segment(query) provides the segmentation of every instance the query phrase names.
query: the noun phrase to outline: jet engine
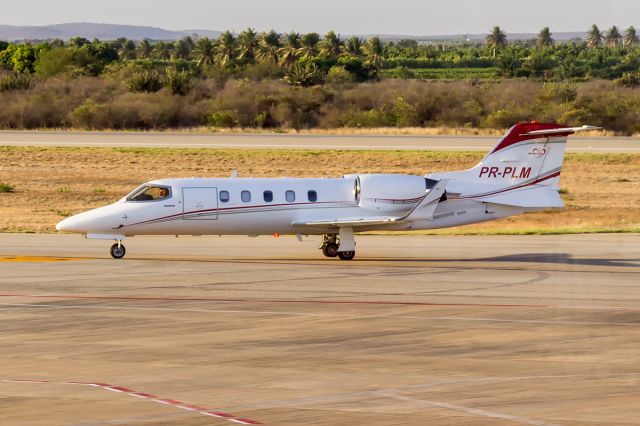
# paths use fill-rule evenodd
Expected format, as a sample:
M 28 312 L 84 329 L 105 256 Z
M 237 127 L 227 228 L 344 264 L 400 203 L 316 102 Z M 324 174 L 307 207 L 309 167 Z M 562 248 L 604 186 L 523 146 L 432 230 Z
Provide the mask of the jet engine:
M 389 213 L 398 213 L 406 211 L 412 208 L 425 194 L 428 188 L 429 183 L 424 177 L 416 176 L 393 174 L 361 174 L 359 175 L 348 175 L 344 178 L 351 179 L 355 179 L 354 184 L 354 195 L 360 207 L 373 211 Z

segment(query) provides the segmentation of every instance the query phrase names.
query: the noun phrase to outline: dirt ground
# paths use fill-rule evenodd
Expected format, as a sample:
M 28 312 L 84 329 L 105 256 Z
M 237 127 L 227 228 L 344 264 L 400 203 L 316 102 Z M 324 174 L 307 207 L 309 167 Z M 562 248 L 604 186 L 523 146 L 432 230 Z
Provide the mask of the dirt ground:
M 143 182 L 154 179 L 172 177 L 226 177 L 235 169 L 244 177 L 310 177 L 317 176 L 334 177 L 353 172 L 368 173 L 408 173 L 421 175 L 429 172 L 464 169 L 478 162 L 484 154 L 472 152 L 374 151 L 221 150 L 201 149 L 69 148 L 32 148 L 0 147 L 0 182 L 14 186 L 14 192 L 0 193 L 0 232 L 55 232 L 55 224 L 66 216 L 113 202 L 126 194 Z M 487 223 L 440 231 L 444 233 L 506 233 L 640 231 L 640 154 L 568 154 L 562 171 L 561 188 L 567 207 L 563 209 L 520 216 Z

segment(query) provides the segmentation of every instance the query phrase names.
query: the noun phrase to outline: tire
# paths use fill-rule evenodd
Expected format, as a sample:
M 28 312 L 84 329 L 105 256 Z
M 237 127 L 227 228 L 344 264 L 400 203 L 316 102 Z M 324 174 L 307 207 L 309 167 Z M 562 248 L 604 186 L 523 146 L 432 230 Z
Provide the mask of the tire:
M 353 260 L 355 256 L 355 251 L 345 251 L 343 252 L 338 252 L 338 257 L 342 260 Z
M 325 256 L 328 257 L 334 257 L 338 256 L 338 250 L 339 246 L 335 243 L 329 243 L 322 247 L 322 251 Z
M 111 246 L 110 251 L 111 256 L 116 259 L 120 259 L 124 257 L 126 253 L 126 251 L 125 246 L 121 244 L 116 243 Z

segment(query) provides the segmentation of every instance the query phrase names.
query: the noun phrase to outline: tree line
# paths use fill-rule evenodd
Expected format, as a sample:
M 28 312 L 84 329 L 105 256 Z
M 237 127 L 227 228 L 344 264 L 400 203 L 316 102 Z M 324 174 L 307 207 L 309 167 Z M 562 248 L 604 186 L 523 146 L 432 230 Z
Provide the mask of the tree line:
M 296 32 L 282 34 L 272 31 L 259 33 L 249 28 L 237 34 L 225 30 L 217 39 L 192 37 L 188 36 L 172 42 L 145 40 L 137 41 L 123 38 L 112 41 L 89 40 L 79 36 L 66 41 L 55 40 L 38 43 L 9 43 L 0 41 L 0 70 L 43 77 L 62 76 L 66 77 L 113 75 L 123 78 L 135 77 L 138 81 L 149 80 L 140 88 L 153 89 L 162 85 L 169 67 L 190 77 L 280 78 L 294 86 L 310 86 L 324 83 L 359 82 L 376 79 L 382 75 L 409 78 L 420 77 L 410 70 L 474 68 L 494 69 L 496 78 L 530 77 L 551 80 L 583 80 L 592 78 L 613 79 L 624 78 L 631 83 L 637 80 L 640 67 L 640 46 L 635 28 L 630 26 L 623 33 L 615 26 L 603 32 L 594 24 L 589 30 L 585 41 L 576 40 L 557 44 L 549 27 L 541 29 L 535 40 L 509 42 L 507 34 L 497 25 L 489 32 L 484 43 L 419 43 L 414 40 L 384 41 L 375 36 L 365 40 L 355 36 L 344 39 L 332 31 L 322 36 L 316 33 L 301 34 Z
M 36 43 L 0 43 L 0 129 L 71 128 L 96 129 L 158 129 L 209 126 L 215 128 L 239 127 L 248 128 L 293 129 L 351 127 L 472 127 L 503 128 L 522 120 L 556 121 L 571 125 L 594 124 L 625 134 L 640 133 L 640 45 L 632 27 L 622 33 L 615 27 L 605 32 L 592 28 L 586 41 L 555 42 L 549 28 L 542 29 L 535 40 L 510 42 L 502 28 L 494 27 L 483 42 L 422 44 L 414 40 L 384 41 L 377 37 L 344 39 L 337 34 L 257 32 L 249 28 L 241 33 L 223 32 L 217 39 L 186 37 L 172 42 L 120 39 L 112 41 L 90 40 L 78 36 L 68 41 L 54 40 Z M 451 70 L 449 81 L 419 81 L 419 70 Z M 456 78 L 455 70 L 488 70 L 489 78 Z

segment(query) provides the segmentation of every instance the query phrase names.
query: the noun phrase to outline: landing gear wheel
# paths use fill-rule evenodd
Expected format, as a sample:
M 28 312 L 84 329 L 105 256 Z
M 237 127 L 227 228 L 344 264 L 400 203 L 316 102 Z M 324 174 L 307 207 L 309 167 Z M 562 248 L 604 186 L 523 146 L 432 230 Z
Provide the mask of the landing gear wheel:
M 110 251 L 111 256 L 116 259 L 120 259 L 124 257 L 126 252 L 125 246 L 120 243 L 116 243 L 111 246 Z
M 353 260 L 355 256 L 355 251 L 346 251 L 342 252 L 339 252 L 337 253 L 338 257 L 342 260 Z
M 334 243 L 327 243 L 329 244 L 323 245 L 322 250 L 323 254 L 327 257 L 334 257 L 338 256 L 338 248 L 339 248 L 338 244 Z

